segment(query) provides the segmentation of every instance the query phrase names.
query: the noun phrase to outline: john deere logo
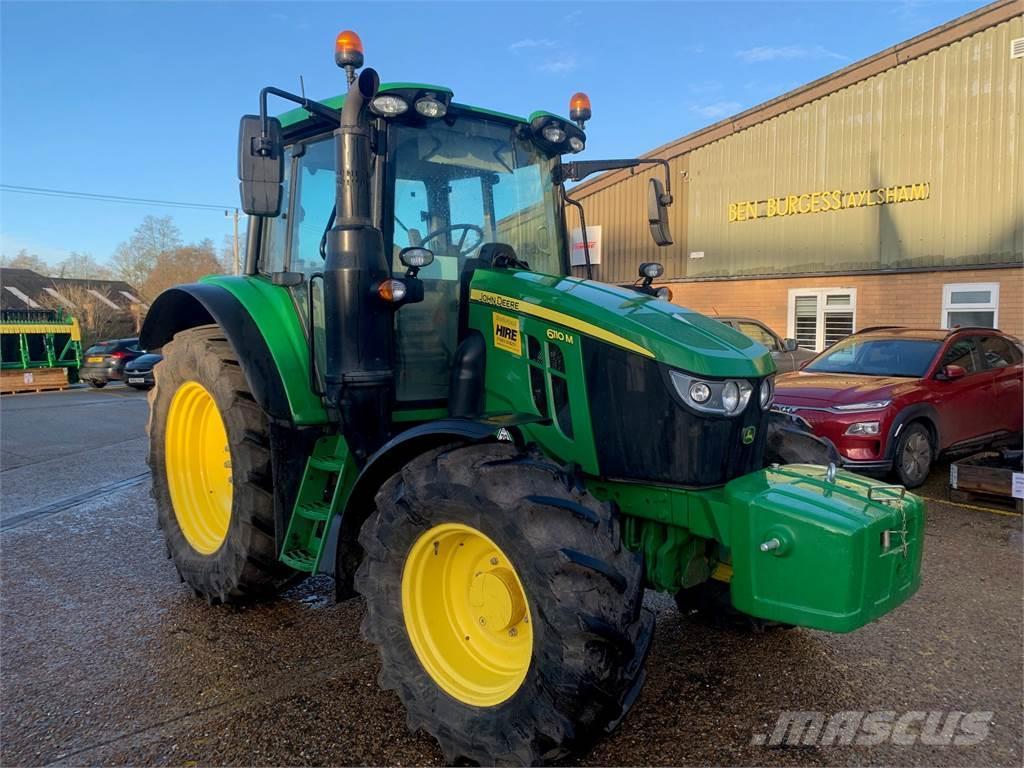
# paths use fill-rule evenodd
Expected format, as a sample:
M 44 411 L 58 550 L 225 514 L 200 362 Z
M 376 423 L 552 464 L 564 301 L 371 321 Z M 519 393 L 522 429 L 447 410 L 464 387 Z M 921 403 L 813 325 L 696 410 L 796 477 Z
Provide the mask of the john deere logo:
M 742 433 L 742 441 L 744 445 L 749 445 L 753 443 L 755 437 L 756 431 L 755 427 L 749 426 L 745 427 Z

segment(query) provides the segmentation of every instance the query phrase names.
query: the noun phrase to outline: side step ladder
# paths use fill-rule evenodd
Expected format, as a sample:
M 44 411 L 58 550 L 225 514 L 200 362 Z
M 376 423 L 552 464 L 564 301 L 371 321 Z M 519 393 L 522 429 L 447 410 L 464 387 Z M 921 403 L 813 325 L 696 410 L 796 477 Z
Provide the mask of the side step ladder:
M 350 487 L 354 469 L 345 440 L 339 434 L 318 439 L 307 462 L 285 538 L 280 558 L 282 562 L 298 571 L 313 573 L 317 571 L 330 521 L 334 513 L 339 511 Z

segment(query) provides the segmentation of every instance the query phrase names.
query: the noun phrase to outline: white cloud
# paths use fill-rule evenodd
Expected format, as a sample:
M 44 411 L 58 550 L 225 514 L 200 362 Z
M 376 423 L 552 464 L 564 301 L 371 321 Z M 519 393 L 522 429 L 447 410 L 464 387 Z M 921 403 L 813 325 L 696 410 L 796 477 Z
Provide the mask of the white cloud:
M 583 10 L 575 10 L 570 12 L 563 17 L 563 24 L 574 26 L 579 25 L 579 19 L 583 14 Z
M 568 52 L 561 52 L 541 61 L 537 63 L 535 68 L 539 71 L 556 74 L 570 72 L 576 69 L 578 65 L 577 57 L 573 54 Z
M 508 46 L 508 50 L 513 51 L 536 48 L 552 48 L 556 46 L 556 41 L 546 38 L 525 38 L 514 42 Z
M 826 58 L 840 60 L 849 60 L 847 56 L 830 50 L 820 45 L 808 46 L 791 45 L 787 46 L 760 46 L 748 49 L 737 51 L 735 56 L 748 63 L 754 63 L 783 60 L 806 59 L 812 58 L 817 59 Z
M 742 105 L 734 101 L 719 101 L 710 104 L 690 106 L 692 111 L 706 118 L 712 119 L 724 117 L 740 111 Z

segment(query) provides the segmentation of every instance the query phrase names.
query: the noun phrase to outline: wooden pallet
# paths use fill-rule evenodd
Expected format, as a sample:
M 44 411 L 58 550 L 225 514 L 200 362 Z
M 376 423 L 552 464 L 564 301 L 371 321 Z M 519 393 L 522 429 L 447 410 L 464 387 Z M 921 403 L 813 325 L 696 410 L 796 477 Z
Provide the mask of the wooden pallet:
M 1012 497 L 1012 479 L 1014 472 L 1021 472 L 1020 451 L 1015 452 L 1007 451 L 985 451 L 955 462 L 950 466 L 950 483 L 949 500 L 967 503 L 979 503 L 1011 509 L 1020 512 L 1024 511 L 1024 500 Z
M 62 390 L 69 387 L 69 383 L 66 368 L 60 367 L 58 368 L 43 368 L 24 370 L 7 370 L 0 372 L 0 394 L 10 394 Z

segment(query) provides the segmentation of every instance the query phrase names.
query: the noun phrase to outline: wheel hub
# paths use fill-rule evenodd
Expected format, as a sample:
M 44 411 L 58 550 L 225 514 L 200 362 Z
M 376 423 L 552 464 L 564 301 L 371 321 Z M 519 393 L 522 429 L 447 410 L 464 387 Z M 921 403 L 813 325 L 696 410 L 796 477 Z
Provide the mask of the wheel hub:
M 461 702 L 477 706 L 493 706 L 510 698 L 519 689 L 529 670 L 533 640 L 529 606 L 518 573 L 503 551 L 481 531 L 456 522 L 437 525 L 420 536 L 411 548 L 403 570 L 402 587 L 403 614 L 410 642 L 423 668 L 444 691 Z
M 168 410 L 165 443 L 165 463 L 171 500 L 178 526 L 189 544 L 198 552 L 208 555 L 218 550 L 226 538 L 230 522 L 233 492 L 231 482 L 231 455 L 226 430 L 216 402 L 208 390 L 196 381 L 187 381 L 175 391 Z

